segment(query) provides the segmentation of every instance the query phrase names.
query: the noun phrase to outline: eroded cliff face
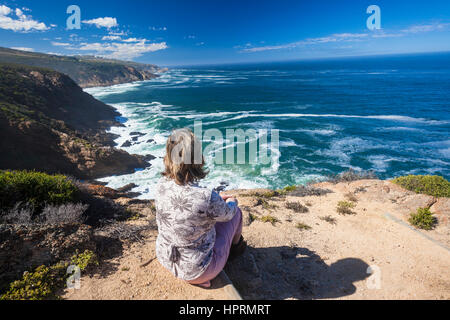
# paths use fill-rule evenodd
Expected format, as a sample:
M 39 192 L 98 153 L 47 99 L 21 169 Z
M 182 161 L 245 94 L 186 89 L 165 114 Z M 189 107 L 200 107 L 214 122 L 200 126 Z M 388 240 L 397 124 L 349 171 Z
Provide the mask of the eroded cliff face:
M 84 88 L 102 86 L 107 86 L 131 82 L 149 80 L 158 77 L 158 73 L 166 71 L 152 64 L 144 64 L 127 61 L 120 61 L 87 56 L 61 56 L 16 50 L 0 47 L 0 63 L 13 63 L 37 67 L 42 67 L 52 69 L 69 76 L 72 79 L 80 86 Z
M 83 88 L 108 86 L 139 81 L 151 80 L 159 76 L 149 71 L 145 70 L 138 70 L 135 68 L 127 66 L 123 66 L 123 68 L 118 66 L 117 69 L 110 72 L 106 72 L 101 74 L 96 73 L 89 75 L 81 75 L 76 78 L 77 82 Z
M 68 174 L 84 179 L 97 178 L 111 175 L 131 173 L 137 168 L 143 168 L 149 165 L 142 156 L 131 155 L 112 146 L 113 137 L 104 131 L 112 125 L 120 125 L 114 120 L 119 114 L 111 107 L 104 104 L 86 93 L 69 77 L 56 71 L 15 65 L 0 65 L 0 151 L 0 169 L 23 169 Z

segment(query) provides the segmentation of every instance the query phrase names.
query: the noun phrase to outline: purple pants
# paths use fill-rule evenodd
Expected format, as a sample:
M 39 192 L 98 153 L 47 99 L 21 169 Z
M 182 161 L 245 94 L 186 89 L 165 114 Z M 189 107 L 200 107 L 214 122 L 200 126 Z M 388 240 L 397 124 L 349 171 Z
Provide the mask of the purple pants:
M 215 226 L 216 232 L 216 239 L 213 251 L 212 260 L 211 262 L 203 274 L 198 278 L 194 280 L 188 281 L 188 283 L 202 286 L 203 287 L 210 287 L 211 285 L 210 280 L 214 279 L 224 268 L 229 256 L 231 246 L 234 238 L 240 236 L 242 232 L 242 213 L 240 209 L 238 209 L 233 219 L 227 222 L 220 223 L 219 221 Z

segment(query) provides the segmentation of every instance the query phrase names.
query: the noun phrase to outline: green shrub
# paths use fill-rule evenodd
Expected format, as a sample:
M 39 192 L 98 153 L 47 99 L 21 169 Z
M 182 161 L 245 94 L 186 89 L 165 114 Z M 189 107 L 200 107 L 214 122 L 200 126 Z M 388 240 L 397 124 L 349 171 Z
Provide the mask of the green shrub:
M 265 223 L 272 223 L 270 224 L 274 225 L 278 222 L 280 221 L 276 218 L 270 215 L 266 215 L 266 216 L 261 217 L 259 220 Z
M 414 226 L 418 228 L 426 230 L 430 230 L 434 228 L 434 227 L 437 222 L 437 220 L 432 214 L 428 208 L 419 208 L 416 213 L 411 213 L 408 221 Z
M 11 283 L 9 289 L 5 294 L 1 296 L 0 300 L 37 300 L 54 299 L 58 298 L 55 292 L 59 289 L 63 287 L 66 278 L 65 271 L 66 273 L 67 264 L 59 264 L 49 267 L 43 265 L 35 269 L 34 272 L 25 272 L 22 278 Z
M 410 191 L 430 195 L 436 197 L 450 197 L 450 182 L 444 178 L 440 176 L 434 175 L 435 176 L 427 175 L 409 175 L 406 176 L 395 178 L 392 182 Z
M 100 264 L 99 263 L 96 254 L 90 250 L 86 250 L 82 253 L 78 253 L 78 250 L 75 255 L 72 256 L 71 260 L 71 264 L 77 265 L 81 270 L 82 271 L 86 270 L 89 266 L 96 265 Z
M 63 175 L 52 175 L 31 171 L 0 171 L 0 208 L 5 209 L 12 208 L 18 202 L 26 203 L 38 209 L 42 209 L 45 204 L 58 205 L 65 204 L 76 200 L 78 188 Z
M 337 207 L 337 211 L 339 214 L 346 215 L 355 214 L 355 212 L 350 209 L 352 209 L 356 206 L 354 203 L 346 201 L 339 201 Z

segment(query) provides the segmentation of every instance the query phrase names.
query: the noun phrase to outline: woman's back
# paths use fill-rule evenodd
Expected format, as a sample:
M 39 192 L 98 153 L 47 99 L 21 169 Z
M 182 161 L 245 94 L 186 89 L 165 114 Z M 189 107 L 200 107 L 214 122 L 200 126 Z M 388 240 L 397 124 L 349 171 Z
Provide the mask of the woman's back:
M 198 186 L 194 184 L 178 185 L 172 180 L 164 177 L 158 182 L 156 196 L 157 223 L 159 232 L 156 249 L 158 260 L 177 277 L 186 280 L 193 280 L 203 273 L 210 263 L 216 235 L 214 226 L 216 222 L 231 220 L 237 208 L 233 202 L 227 204 L 216 192 Z

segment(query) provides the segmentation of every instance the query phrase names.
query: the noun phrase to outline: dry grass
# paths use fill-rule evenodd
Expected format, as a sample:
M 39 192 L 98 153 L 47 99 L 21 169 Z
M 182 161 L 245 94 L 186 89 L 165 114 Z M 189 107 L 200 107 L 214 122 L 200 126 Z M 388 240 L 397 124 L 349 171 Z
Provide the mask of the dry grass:
M 308 225 L 300 222 L 299 221 L 296 225 L 296 228 L 300 230 L 309 230 L 313 228 Z
M 327 216 L 323 216 L 319 217 L 319 219 L 327 222 L 333 225 L 336 225 L 337 224 L 337 220 L 329 215 Z
M 287 207 L 285 208 L 292 210 L 297 213 L 305 213 L 309 212 L 309 208 L 299 202 L 286 202 L 285 206 Z
M 345 198 L 349 201 L 354 202 L 358 202 L 358 198 L 356 197 L 354 193 L 348 192 L 350 193 L 346 193 L 345 196 Z

